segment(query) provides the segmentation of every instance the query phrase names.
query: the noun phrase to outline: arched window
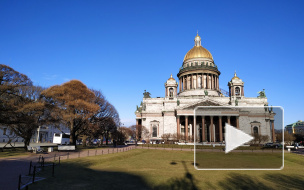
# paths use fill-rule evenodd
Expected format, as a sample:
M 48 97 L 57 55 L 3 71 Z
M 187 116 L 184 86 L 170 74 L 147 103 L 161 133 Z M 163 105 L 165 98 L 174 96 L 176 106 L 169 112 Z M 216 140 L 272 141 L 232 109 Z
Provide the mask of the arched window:
M 153 137 L 157 137 L 157 126 L 155 124 L 153 127 L 153 131 L 152 135 Z
M 235 89 L 235 95 L 238 96 L 240 95 L 240 89 L 241 88 L 237 87 Z
M 254 136 L 255 135 L 259 134 L 258 133 L 258 127 L 256 125 L 253 129 Z

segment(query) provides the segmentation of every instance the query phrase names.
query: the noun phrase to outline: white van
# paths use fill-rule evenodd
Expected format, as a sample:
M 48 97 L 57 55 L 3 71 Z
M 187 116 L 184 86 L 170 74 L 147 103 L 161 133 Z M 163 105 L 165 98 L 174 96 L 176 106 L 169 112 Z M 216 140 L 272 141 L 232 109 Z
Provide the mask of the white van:
M 67 145 L 70 144 L 70 134 L 68 133 L 54 133 L 53 142 L 53 143 L 63 145 L 63 144 Z

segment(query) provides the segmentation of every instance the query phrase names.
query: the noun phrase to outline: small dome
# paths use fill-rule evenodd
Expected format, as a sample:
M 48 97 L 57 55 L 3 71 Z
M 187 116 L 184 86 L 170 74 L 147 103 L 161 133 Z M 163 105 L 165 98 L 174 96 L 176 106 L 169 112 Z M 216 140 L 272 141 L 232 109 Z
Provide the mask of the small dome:
M 235 71 L 234 76 L 231 80 L 237 79 L 241 79 L 238 77 L 237 76 Z
M 170 77 L 168 80 L 172 80 L 177 81 L 172 77 L 172 73 Z
M 189 59 L 196 58 L 208 58 L 213 60 L 213 58 L 211 54 L 208 50 L 201 46 L 201 38 L 197 33 L 197 35 L 194 40 L 195 41 L 195 45 L 192 49 L 188 51 L 184 58 L 184 62 L 185 61 Z

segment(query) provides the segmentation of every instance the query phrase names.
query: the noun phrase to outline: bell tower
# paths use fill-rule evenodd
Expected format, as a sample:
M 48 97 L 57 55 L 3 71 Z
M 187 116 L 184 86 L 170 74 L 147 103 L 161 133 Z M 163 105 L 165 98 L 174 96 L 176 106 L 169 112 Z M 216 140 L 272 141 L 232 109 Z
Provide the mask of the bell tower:
M 232 106 L 233 105 L 237 106 L 238 104 L 238 100 L 242 99 L 243 96 L 244 98 L 244 83 L 237 75 L 235 71 L 234 76 L 230 82 L 228 82 L 229 91 L 229 95 Z
M 177 90 L 178 84 L 174 78 L 172 77 L 172 73 L 170 77 L 166 82 L 165 85 L 165 91 L 166 89 L 165 94 L 166 98 L 173 99 L 177 97 Z

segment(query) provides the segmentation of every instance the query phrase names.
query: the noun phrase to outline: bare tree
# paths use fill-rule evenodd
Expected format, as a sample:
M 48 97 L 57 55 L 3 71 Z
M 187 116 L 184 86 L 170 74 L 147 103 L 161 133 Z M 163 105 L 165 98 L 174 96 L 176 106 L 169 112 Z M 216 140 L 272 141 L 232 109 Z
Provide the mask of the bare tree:
M 99 107 L 98 111 L 90 118 L 90 120 L 94 125 L 92 132 L 93 130 L 93 136 L 96 137 L 101 137 L 103 140 L 104 136 L 106 140 L 106 144 L 108 144 L 108 140 L 111 136 L 115 135 L 117 131 L 117 127 L 119 126 L 120 120 L 119 115 L 117 111 L 114 106 L 107 101 L 101 92 L 96 90 L 91 90 L 94 92 L 95 96 L 95 101 L 94 99 L 95 104 Z
M 164 141 L 165 144 L 168 144 L 171 137 L 172 136 L 171 133 L 166 133 L 161 136 L 161 137 Z
M 123 127 L 119 127 L 118 131 L 117 129 L 118 133 L 118 138 L 117 138 L 119 143 L 121 143 L 121 144 L 125 142 L 125 141 L 129 139 L 129 138 L 132 134 L 131 130 L 129 129 L 131 128 Z
M 254 138 L 251 142 L 256 145 L 258 145 L 269 141 L 269 136 L 267 135 L 256 134 L 252 134 L 252 135 Z
M 289 133 L 286 131 L 284 133 L 284 142 L 288 145 L 292 145 L 295 140 L 296 139 L 294 135 Z M 279 136 L 281 142 L 282 140 L 282 134 L 280 138 Z
M 132 138 L 136 140 L 136 143 L 137 145 L 137 141 L 143 140 L 144 137 L 145 139 L 148 134 L 149 136 L 149 132 L 148 130 L 145 126 L 141 125 L 132 125 L 130 128 L 132 133 L 131 134 Z

